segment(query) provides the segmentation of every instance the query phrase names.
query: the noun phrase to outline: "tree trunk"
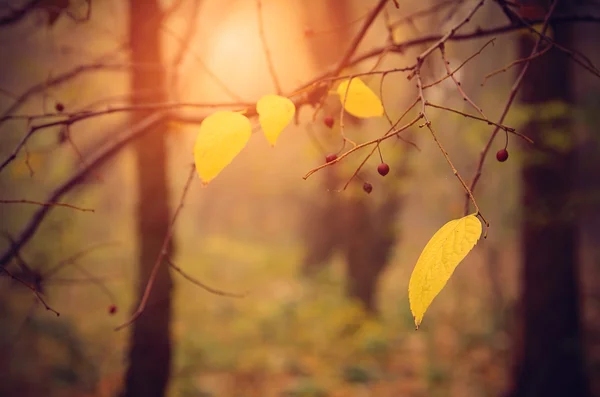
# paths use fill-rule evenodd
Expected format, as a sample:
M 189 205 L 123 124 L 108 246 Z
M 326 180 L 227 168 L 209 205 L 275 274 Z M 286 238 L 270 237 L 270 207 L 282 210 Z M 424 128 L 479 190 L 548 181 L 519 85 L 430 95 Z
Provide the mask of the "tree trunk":
M 343 212 L 341 195 L 334 192 L 342 181 L 337 167 L 333 166 L 322 170 L 323 181 L 320 187 L 324 194 L 307 203 L 306 213 L 310 214 L 303 220 L 303 238 L 306 249 L 302 265 L 303 275 L 312 276 L 317 273 L 327 265 L 340 245 L 341 241 Z M 314 36 L 310 35 L 307 38 L 310 42 L 315 65 L 319 70 L 325 70 L 336 64 L 343 55 L 344 48 L 349 34 L 348 23 L 351 17 L 349 8 L 350 4 L 347 0 L 332 0 L 323 4 L 324 12 L 329 22 L 327 26 L 312 28 L 318 33 Z M 306 3 L 306 13 L 309 25 L 313 19 L 314 8 L 320 6 L 315 3 Z M 319 117 L 332 116 L 337 123 L 339 112 L 330 112 L 326 107 L 320 110 Z M 333 30 L 325 34 L 318 32 L 323 30 Z M 317 127 L 317 131 L 325 127 Z M 327 153 L 323 153 L 323 160 Z
M 515 397 L 588 396 L 588 383 L 584 368 L 579 293 L 579 269 L 577 219 L 571 200 L 574 193 L 575 153 L 574 137 L 568 110 L 542 119 L 538 110 L 522 132 L 532 138 L 536 144 L 525 146 L 521 179 L 523 218 L 522 223 L 523 265 L 521 277 L 521 333 L 518 337 L 513 389 L 511 395 Z M 548 101 L 571 102 L 570 63 L 566 56 L 553 48 L 544 56 L 533 60 L 523 85 L 521 100 L 528 105 L 537 105 L 548 111 Z M 566 47 L 573 41 L 569 25 L 552 26 L 556 41 Z M 522 35 L 520 43 L 520 57 L 527 57 L 532 49 L 532 38 Z
M 319 198 L 320 203 L 311 203 L 311 207 L 307 212 L 314 215 L 306 218 L 305 241 L 307 249 L 303 264 L 304 274 L 311 274 L 322 268 L 333 255 L 336 250 L 340 250 L 345 257 L 347 268 L 346 292 L 349 297 L 361 302 L 367 312 L 377 313 L 376 294 L 379 277 L 385 268 L 397 238 L 395 231 L 395 221 L 400 210 L 402 197 L 391 186 L 382 186 L 382 189 L 374 194 L 386 196 L 382 203 L 365 193 L 356 198 L 330 191 L 325 199 Z M 336 64 L 348 48 L 348 37 L 352 37 L 350 3 L 343 0 L 331 0 L 325 5 L 330 23 L 327 29 L 333 31 L 326 35 L 315 37 L 314 54 L 320 68 L 327 68 Z M 323 190 L 337 190 L 350 175 L 340 174 L 338 167 L 334 166 L 322 170 L 325 174 Z M 392 165 L 392 174 L 387 178 L 401 178 L 406 176 L 407 164 L 405 155 L 402 161 Z M 362 121 L 346 113 L 345 123 L 359 125 Z M 339 110 L 329 111 L 337 122 Z M 376 175 L 373 169 L 368 175 Z
M 171 355 L 171 337 L 170 330 L 172 281 L 168 266 L 163 262 L 159 270 L 144 313 L 134 322 L 130 340 L 129 365 L 125 383 L 124 396 L 160 397 L 165 395 L 170 373 Z M 169 203 L 167 180 L 167 161 L 165 126 L 160 124 L 136 142 L 134 149 L 137 163 L 139 200 L 137 206 L 137 228 L 139 247 L 139 285 L 138 296 L 142 296 L 152 269 L 158 256 L 170 222 Z M 133 65 L 161 65 L 160 21 L 161 12 L 158 0 L 129 0 L 130 22 L 131 61 Z M 165 83 L 165 72 L 163 68 L 134 68 L 132 70 L 131 93 L 146 91 L 150 87 L 159 87 L 164 88 L 153 95 L 145 96 L 133 96 L 132 105 L 166 102 Z M 144 112 L 135 112 L 132 117 L 133 123 L 147 116 Z

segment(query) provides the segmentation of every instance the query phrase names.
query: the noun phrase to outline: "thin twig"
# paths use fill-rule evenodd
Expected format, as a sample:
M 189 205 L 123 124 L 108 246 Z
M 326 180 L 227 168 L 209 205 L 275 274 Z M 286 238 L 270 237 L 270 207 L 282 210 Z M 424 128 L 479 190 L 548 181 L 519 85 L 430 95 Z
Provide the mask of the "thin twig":
M 456 73 L 471 60 L 482 53 L 482 52 L 488 45 L 493 44 L 496 38 L 492 38 L 483 45 L 480 50 L 473 54 L 462 62 L 457 68 L 453 70 L 449 73 L 446 73 L 446 75 L 432 83 L 424 85 L 423 88 L 424 90 L 432 87 L 440 83 L 454 75 Z
M 390 135 L 400 137 L 400 133 L 408 128 L 402 128 L 399 130 L 394 129 L 399 122 L 414 108 L 418 102 L 418 98 L 409 106 L 396 122 L 392 126 L 390 130 L 383 136 L 366 156 L 356 169 L 351 176 L 347 181 L 342 189 L 345 190 L 362 169 L 366 163 L 372 156 L 377 149 L 379 149 L 381 141 L 383 141 L 386 137 Z M 409 141 L 403 139 L 403 141 L 413 145 L 417 150 L 420 150 L 417 145 Z M 414 122 L 408 124 L 413 125 L 421 118 L 419 117 L 413 120 Z
M 306 173 L 303 177 L 305 180 L 313 174 L 321 169 L 326 167 L 331 166 L 342 160 L 349 155 L 354 152 L 362 148 L 372 145 L 377 144 L 384 140 L 388 139 L 398 134 L 407 129 L 418 122 L 421 118 L 420 115 L 407 124 L 396 130 L 392 129 L 392 133 L 385 135 L 379 138 L 375 139 L 359 144 L 354 147 L 343 153 L 334 160 L 328 163 L 322 164 L 312 169 Z
M 20 199 L 11 200 L 7 199 L 0 199 L 0 204 L 30 204 L 48 207 L 58 206 L 59 207 L 65 207 L 84 212 L 95 212 L 95 210 L 93 209 L 78 207 L 67 203 L 49 202 L 42 202 L 30 200 Z
M 498 74 L 503 73 L 507 71 L 514 66 L 526 62 L 530 61 L 543 55 L 554 46 L 550 43 L 547 47 L 533 55 L 520 59 L 513 61 L 505 67 L 499 69 L 485 75 L 483 80 L 480 86 L 484 86 L 488 79 Z
M 378 4 L 374 7 L 370 14 L 367 17 L 360 30 L 354 38 L 350 45 L 348 49 L 338 63 L 332 75 L 338 75 L 344 68 L 348 66 L 350 60 L 355 53 L 367 32 L 379 14 L 383 9 L 388 0 L 379 0 Z
M 457 89 L 465 101 L 466 101 L 486 120 L 488 119 L 483 112 L 483 110 L 472 101 L 463 89 L 461 84 L 456 78 L 454 74 L 451 70 L 445 52 L 445 44 L 441 43 L 439 47 L 442 59 L 448 75 L 452 80 L 454 82 Z
M 468 23 L 473 16 L 478 10 L 484 4 L 485 0 L 480 0 L 477 4 L 461 22 L 457 24 L 453 27 L 444 35 L 436 42 L 423 52 L 417 57 L 417 61 L 419 64 L 430 54 L 442 44 L 443 44 L 455 35 L 456 32 L 463 26 Z
M 9 277 L 16 281 L 20 283 L 32 291 L 38 300 L 44 305 L 45 309 L 52 312 L 56 314 L 57 317 L 60 316 L 60 313 L 48 305 L 45 300 L 37 289 L 32 285 L 23 280 L 17 276 L 14 275 L 8 270 L 3 266 L 0 270 L 4 271 Z
M 65 182 L 54 190 L 46 201 L 52 203 L 57 202 L 65 195 L 75 187 L 79 185 L 90 173 L 111 159 L 129 144 L 144 135 L 151 127 L 165 120 L 167 115 L 165 112 L 159 112 L 151 115 L 128 129 L 129 133 L 115 142 L 110 144 L 88 163 L 88 165 L 79 170 Z M 42 222 L 46 217 L 54 206 L 41 206 L 33 215 L 15 240 L 15 244 L 2 253 L 0 260 L 0 267 L 4 266 L 14 257 L 15 253 L 30 241 L 37 231 Z M 107 135 L 112 136 L 117 136 L 123 132 L 118 131 Z
M 477 183 L 481 176 L 485 159 L 489 151 L 496 136 L 500 129 L 497 125 L 501 125 L 509 111 L 519 89 L 522 83 L 524 77 L 530 65 L 530 59 L 524 62 L 522 70 L 513 84 L 508 98 L 498 122 L 481 153 L 480 154 L 478 164 L 470 185 L 470 193 L 476 188 Z M 545 33 L 549 25 L 550 18 L 557 4 L 557 0 L 554 0 L 550 7 L 550 8 L 545 17 L 542 31 L 535 44 L 530 56 L 534 56 L 538 51 L 541 44 L 545 36 Z M 469 201 L 466 199 L 464 213 L 468 215 L 469 207 Z
M 233 293 L 217 289 L 209 286 L 196 279 L 188 274 L 179 267 L 172 262 L 171 260 L 167 259 L 167 263 L 168 263 L 170 267 L 182 275 L 186 279 L 196 285 L 200 287 L 208 292 L 216 295 L 228 297 L 241 298 L 245 297 L 248 293 Z
M 451 168 L 454 175 L 455 175 L 462 185 L 474 206 L 476 211 L 476 215 L 479 216 L 486 226 L 486 231 L 484 235 L 484 239 L 487 235 L 487 229 L 489 224 L 484 216 L 482 215 L 472 192 L 452 162 L 447 152 L 437 137 L 430 120 L 426 117 L 425 111 L 426 101 L 422 90 L 423 85 L 420 73 L 420 67 L 416 71 L 417 84 L 422 108 L 420 116 L 426 121 L 422 126 L 426 126 L 429 130 L 434 140 L 438 146 L 448 164 Z
M 262 43 L 265 56 L 268 68 L 277 94 L 280 95 L 282 94 L 282 90 L 273 62 L 270 50 L 267 42 L 266 35 L 264 31 L 264 24 L 262 12 L 262 0 L 256 0 L 259 35 Z
M 73 254 L 68 257 L 61 260 L 43 272 L 43 276 L 46 278 L 52 277 L 57 272 L 66 265 L 75 263 L 79 259 L 85 256 L 98 249 L 113 245 L 120 244 L 117 242 L 112 242 L 108 241 L 110 242 L 105 242 L 94 244 L 83 249 Z
M 485 122 L 489 125 L 493 125 L 509 133 L 511 133 L 523 139 L 529 143 L 533 143 L 533 140 L 525 135 L 517 132 L 514 128 L 499 124 L 488 119 L 486 119 L 466 113 L 460 111 L 455 109 L 427 102 L 426 105 L 430 107 L 441 109 L 461 115 L 465 117 L 480 121 Z
M 192 165 L 178 205 L 174 213 L 163 241 L 160 253 L 155 262 L 140 302 L 137 309 L 131 317 L 127 321 L 115 328 L 116 332 L 133 323 L 136 319 L 140 317 L 145 309 L 147 302 L 159 269 L 167 253 L 167 249 L 172 237 L 174 229 L 174 225 L 184 205 L 185 199 L 195 175 L 196 174 L 195 165 Z

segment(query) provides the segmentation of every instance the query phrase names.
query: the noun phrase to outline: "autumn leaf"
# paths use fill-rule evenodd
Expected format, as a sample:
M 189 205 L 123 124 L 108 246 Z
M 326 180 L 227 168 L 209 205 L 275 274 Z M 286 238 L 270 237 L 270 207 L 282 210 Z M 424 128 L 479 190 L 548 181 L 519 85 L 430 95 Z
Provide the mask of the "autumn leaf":
M 235 112 L 227 111 L 219 111 L 207 117 L 202 123 L 195 143 L 194 152 L 194 156 L 196 169 L 205 186 L 207 184 L 215 177 L 237 156 L 247 143 L 251 135 L 251 124 L 247 117 Z
M 267 139 L 272 146 L 274 146 L 280 134 L 293 118 L 295 111 L 295 104 L 288 98 L 276 95 L 265 95 L 257 102 L 257 112 L 259 116 L 259 121 Z
M 482 231 L 482 224 L 474 214 L 462 218 L 450 221 L 440 228 L 429 241 L 423 250 L 416 264 L 409 282 L 409 298 L 411 311 L 413 315 L 417 329 L 422 321 L 425 312 L 437 295 L 443 288 L 458 265 L 472 249 L 480 238 Z
M 342 81 L 338 87 L 337 90 L 340 100 L 346 111 L 356 117 L 361 118 L 381 117 L 384 113 L 383 106 L 377 95 L 359 78 L 352 78 L 354 79 Z

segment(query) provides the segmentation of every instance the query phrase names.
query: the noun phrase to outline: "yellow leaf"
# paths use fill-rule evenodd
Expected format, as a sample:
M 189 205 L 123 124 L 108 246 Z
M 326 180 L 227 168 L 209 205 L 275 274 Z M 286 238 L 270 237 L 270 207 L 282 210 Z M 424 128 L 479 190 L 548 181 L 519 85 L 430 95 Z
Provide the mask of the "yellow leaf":
M 265 95 L 257 102 L 257 112 L 259 115 L 259 121 L 267 139 L 272 146 L 274 146 L 278 137 L 284 128 L 289 124 L 293 117 L 295 112 L 295 104 L 288 98 L 276 95 Z
M 378 117 L 384 114 L 382 103 L 375 93 L 359 78 L 354 78 L 351 80 L 346 80 L 341 82 L 337 89 L 340 100 L 346 111 L 356 117 L 363 118 Z
M 247 143 L 251 135 L 251 124 L 247 117 L 235 112 L 227 111 L 219 111 L 207 117 L 201 124 L 199 133 L 196 140 L 194 150 L 194 156 L 196 169 L 205 186 L 216 176 L 237 156 Z
M 482 231 L 482 225 L 474 214 L 448 222 L 434 234 L 423 250 L 412 273 L 409 283 L 409 298 L 411 311 L 414 317 L 417 330 L 422 320 L 425 312 L 433 300 L 445 285 L 457 266 L 472 249 L 480 238 Z

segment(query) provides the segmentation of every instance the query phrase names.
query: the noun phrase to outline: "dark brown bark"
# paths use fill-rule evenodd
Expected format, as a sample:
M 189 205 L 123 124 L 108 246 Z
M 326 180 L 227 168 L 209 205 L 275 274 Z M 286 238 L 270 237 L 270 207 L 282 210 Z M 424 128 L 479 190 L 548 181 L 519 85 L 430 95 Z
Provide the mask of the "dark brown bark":
M 577 217 L 571 200 L 574 192 L 575 154 L 574 136 L 569 112 L 542 119 L 537 112 L 522 132 L 535 140 L 535 145 L 525 147 L 521 179 L 523 213 L 522 228 L 522 259 L 520 319 L 522 328 L 517 340 L 514 384 L 511 397 L 588 396 L 588 384 L 583 357 L 580 307 Z M 550 101 L 571 102 L 570 62 L 560 51 L 551 50 L 548 54 L 533 61 L 524 81 L 521 94 L 522 104 L 544 106 Z M 571 27 L 553 26 L 555 41 L 567 47 L 572 42 Z M 520 56 L 529 56 L 533 43 L 530 37 L 523 35 L 520 41 Z M 564 143 L 556 146 L 557 138 Z
M 159 270 L 144 313 L 134 322 L 130 339 L 129 364 L 125 381 L 124 396 L 160 397 L 165 395 L 170 373 L 171 355 L 171 335 L 170 331 L 172 282 L 168 266 L 164 262 Z M 165 128 L 164 124 L 159 124 L 137 141 L 134 147 L 137 163 L 139 200 L 137 206 L 137 227 L 139 250 L 139 277 L 138 296 L 142 295 L 166 234 L 170 219 L 167 180 L 167 161 Z M 130 22 L 131 62 L 135 64 L 150 64 L 157 65 L 161 63 L 160 24 L 160 9 L 158 0 L 130 0 Z M 131 92 L 142 92 L 150 87 L 165 87 L 165 71 L 161 68 L 138 68 L 132 70 Z M 133 96 L 133 105 L 166 102 L 166 95 L 163 89 L 154 94 L 142 97 Z M 149 115 L 142 112 L 133 114 L 132 121 L 134 123 Z

